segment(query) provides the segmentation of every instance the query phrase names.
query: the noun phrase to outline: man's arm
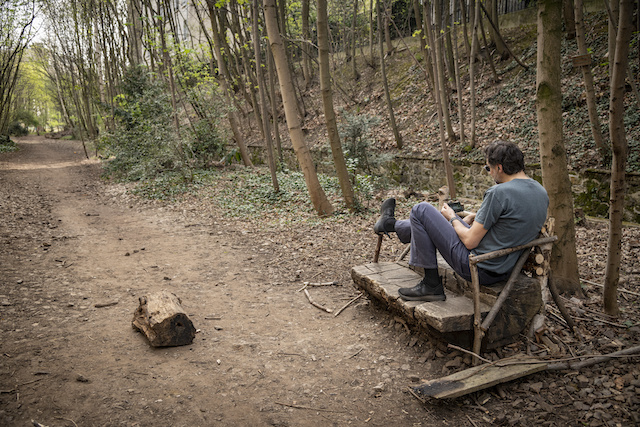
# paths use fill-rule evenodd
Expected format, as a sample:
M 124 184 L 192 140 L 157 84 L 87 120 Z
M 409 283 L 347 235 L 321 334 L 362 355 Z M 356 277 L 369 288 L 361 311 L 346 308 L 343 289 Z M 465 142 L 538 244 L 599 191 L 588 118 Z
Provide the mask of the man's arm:
M 481 223 L 474 221 L 470 227 L 468 227 L 461 223 L 462 218 L 452 221 L 453 227 L 460 239 L 467 249 L 471 250 L 477 247 L 481 240 L 486 235 L 487 231 Z M 455 217 L 458 218 L 453 210 L 445 203 L 441 211 L 442 214 L 448 221 Z

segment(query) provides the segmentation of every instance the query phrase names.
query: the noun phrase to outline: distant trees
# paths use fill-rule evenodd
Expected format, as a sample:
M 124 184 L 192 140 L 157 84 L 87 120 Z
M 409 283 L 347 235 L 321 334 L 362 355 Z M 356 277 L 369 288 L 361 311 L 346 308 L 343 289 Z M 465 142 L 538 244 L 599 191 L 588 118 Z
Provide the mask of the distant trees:
M 34 34 L 32 25 L 35 18 L 36 8 L 36 0 L 4 0 L 0 8 L 0 138 L 4 140 L 8 139 L 8 131 L 14 109 L 12 104 L 20 69 L 21 62 L 25 51 Z

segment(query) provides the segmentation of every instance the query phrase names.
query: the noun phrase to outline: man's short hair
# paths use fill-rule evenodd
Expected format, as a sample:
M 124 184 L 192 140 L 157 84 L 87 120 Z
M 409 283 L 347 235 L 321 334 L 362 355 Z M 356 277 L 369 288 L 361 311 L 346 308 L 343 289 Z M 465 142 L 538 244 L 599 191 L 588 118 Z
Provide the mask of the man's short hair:
M 505 174 L 512 175 L 524 170 L 524 155 L 517 145 L 511 142 L 500 140 L 496 140 L 484 148 L 486 161 L 493 166 L 501 164 Z

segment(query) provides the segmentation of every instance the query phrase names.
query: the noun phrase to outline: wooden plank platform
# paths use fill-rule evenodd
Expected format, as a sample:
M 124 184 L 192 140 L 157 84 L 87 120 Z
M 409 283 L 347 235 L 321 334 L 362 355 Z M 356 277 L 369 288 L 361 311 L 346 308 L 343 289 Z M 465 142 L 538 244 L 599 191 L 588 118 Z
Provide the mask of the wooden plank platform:
M 418 395 L 441 399 L 454 398 L 502 383 L 545 370 L 548 364 L 543 361 L 527 356 L 522 356 L 502 360 L 494 364 L 487 364 L 474 367 L 438 379 L 432 380 L 413 388 Z
M 399 263 L 390 262 L 370 263 L 352 268 L 352 277 L 355 283 L 370 295 L 382 301 L 386 301 L 395 310 L 405 314 L 417 322 L 431 326 L 437 331 L 443 333 L 467 331 L 471 331 L 473 327 L 473 301 L 468 297 L 456 294 L 445 288 L 446 301 L 429 302 L 413 301 L 405 301 L 399 298 L 398 289 L 402 287 L 414 287 L 421 279 L 421 275 Z M 482 303 L 481 308 L 484 316 L 491 308 L 487 305 Z
M 380 301 L 409 322 L 415 324 L 449 343 L 470 348 L 473 337 L 473 306 L 472 293 L 469 288 L 470 284 L 460 277 L 442 260 L 439 264 L 439 271 L 445 286 L 446 301 L 431 302 L 405 301 L 399 298 L 398 289 L 402 287 L 414 287 L 420 280 L 422 275 L 411 269 L 406 262 L 392 262 L 370 263 L 351 268 L 352 277 L 356 285 L 371 297 Z M 486 334 L 483 343 L 484 349 L 496 348 L 517 341 L 522 333 L 539 310 L 541 305 L 541 292 L 539 282 L 535 279 L 522 274 L 515 283 L 511 293 Z M 490 287 L 481 286 L 480 293 L 482 317 L 488 313 L 503 286 L 499 285 Z

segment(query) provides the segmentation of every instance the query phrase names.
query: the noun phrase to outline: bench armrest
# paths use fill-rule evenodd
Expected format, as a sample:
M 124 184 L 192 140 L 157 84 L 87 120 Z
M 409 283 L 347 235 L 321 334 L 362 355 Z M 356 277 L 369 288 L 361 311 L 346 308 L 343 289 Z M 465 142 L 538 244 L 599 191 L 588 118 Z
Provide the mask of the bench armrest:
M 549 236 L 536 239 L 526 244 L 514 247 L 502 249 L 495 251 L 490 252 L 480 255 L 473 255 L 469 257 L 470 264 L 475 264 L 491 259 L 510 254 L 511 253 L 536 246 L 550 243 L 554 242 L 559 238 L 556 236 Z

